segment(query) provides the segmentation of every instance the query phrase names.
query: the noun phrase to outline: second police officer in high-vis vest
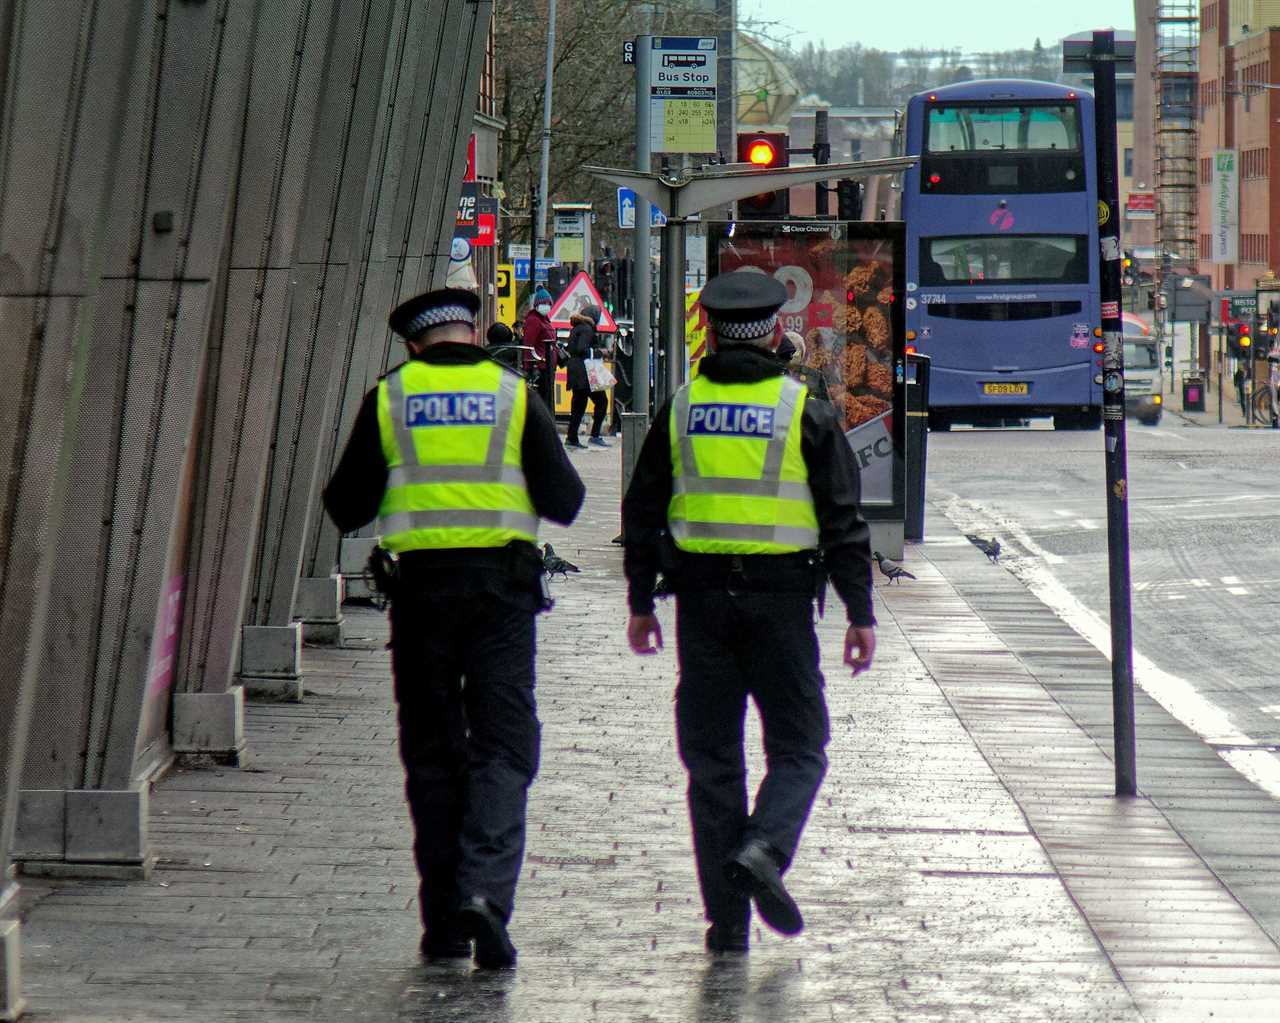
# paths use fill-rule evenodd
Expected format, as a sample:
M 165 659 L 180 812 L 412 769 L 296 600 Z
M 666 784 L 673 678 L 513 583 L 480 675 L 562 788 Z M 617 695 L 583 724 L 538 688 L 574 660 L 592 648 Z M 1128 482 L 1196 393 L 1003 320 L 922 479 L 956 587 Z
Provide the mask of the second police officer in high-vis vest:
M 534 697 L 535 615 L 543 608 L 542 565 L 535 543 L 539 517 L 567 525 L 576 517 L 585 487 L 563 451 L 550 413 L 516 374 L 489 359 L 476 334 L 479 299 L 470 292 L 444 288 L 405 302 L 392 313 L 389 326 L 407 342 L 410 359 L 387 373 L 365 397 L 344 454 L 324 494 L 326 508 L 340 530 L 350 532 L 376 519 L 382 547 L 396 563 L 391 599 L 391 653 L 407 794 L 415 831 L 414 853 L 421 879 L 422 953 L 430 957 L 471 957 L 484 968 L 513 966 L 517 953 L 506 932 L 523 857 L 527 790 L 538 768 L 540 736 Z
M 825 772 L 829 730 L 813 615 L 814 596 L 829 576 L 849 612 L 843 659 L 855 676 L 871 665 L 874 643 L 868 527 L 860 515 L 858 466 L 829 403 L 809 398 L 805 385 L 789 377 L 773 352 L 778 334 L 777 312 L 788 298 L 784 285 L 761 273 L 735 272 L 713 278 L 701 293 L 713 353 L 700 362 L 698 375 L 660 410 L 643 446 L 624 504 L 625 567 L 630 589 L 629 643 L 637 654 L 654 653 L 663 641 L 654 609 L 654 584 L 660 569 L 676 594 L 677 653 L 676 728 L 679 751 L 689 776 L 688 796 L 699 879 L 707 918 L 706 946 L 713 952 L 746 952 L 752 900 L 765 924 L 786 935 L 803 929 L 802 914 L 782 882 Z M 767 768 L 753 807 L 749 807 L 743 744 L 747 698 L 754 700 L 761 718 Z

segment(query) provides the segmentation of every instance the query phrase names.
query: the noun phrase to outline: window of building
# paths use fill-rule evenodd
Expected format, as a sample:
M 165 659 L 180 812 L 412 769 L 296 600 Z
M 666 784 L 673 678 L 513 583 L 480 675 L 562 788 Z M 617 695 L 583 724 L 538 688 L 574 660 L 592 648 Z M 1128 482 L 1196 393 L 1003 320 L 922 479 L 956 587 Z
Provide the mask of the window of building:
M 1132 80 L 1115 82 L 1116 98 L 1116 116 L 1118 120 L 1133 120 L 1134 115 L 1133 110 L 1134 84 Z
M 1123 176 L 1131 178 L 1133 176 L 1134 154 L 1134 149 L 1130 147 L 1125 147 L 1123 157 Z

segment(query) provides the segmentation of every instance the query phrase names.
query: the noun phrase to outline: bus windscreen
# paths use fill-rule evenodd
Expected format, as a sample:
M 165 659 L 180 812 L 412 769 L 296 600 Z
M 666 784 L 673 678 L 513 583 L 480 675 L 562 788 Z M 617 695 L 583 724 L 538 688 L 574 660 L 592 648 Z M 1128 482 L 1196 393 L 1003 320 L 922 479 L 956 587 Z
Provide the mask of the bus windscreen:
M 932 106 L 928 109 L 925 138 L 925 153 L 960 153 L 1014 151 L 1078 151 L 1082 144 L 1077 107 L 1071 104 L 1022 104 L 970 105 Z
M 1088 239 L 1083 235 L 1028 235 L 939 236 L 920 240 L 919 282 L 923 286 L 985 285 L 995 282 L 1010 284 L 1087 284 L 1089 280 Z

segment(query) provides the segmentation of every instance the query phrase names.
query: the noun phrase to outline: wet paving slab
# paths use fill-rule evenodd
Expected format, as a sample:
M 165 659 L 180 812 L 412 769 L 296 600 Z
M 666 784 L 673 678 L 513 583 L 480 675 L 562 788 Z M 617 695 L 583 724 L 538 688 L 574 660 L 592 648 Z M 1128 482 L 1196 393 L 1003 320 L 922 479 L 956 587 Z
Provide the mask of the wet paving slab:
M 756 927 L 746 959 L 707 956 L 690 848 L 683 777 L 673 738 L 674 627 L 669 603 L 660 608 L 669 648 L 656 659 L 634 659 L 624 647 L 625 599 L 618 547 L 618 455 L 595 450 L 576 454 L 591 493 L 581 522 L 547 536 L 583 572 L 552 584 L 558 607 L 539 622 L 539 707 L 544 724 L 542 769 L 531 796 L 528 854 L 511 933 L 521 952 L 517 970 L 496 975 L 461 964 L 425 964 L 417 957 L 416 889 L 390 693 L 385 621 L 370 609 L 350 608 L 350 649 L 306 649 L 306 699 L 299 705 L 250 705 L 248 768 L 174 771 L 155 789 L 151 825 L 159 867 L 149 882 L 33 882 L 27 886 L 25 985 L 35 1020 L 92 1023 L 163 1020 L 698 1021 L 779 1020 L 1100 1021 L 1246 1018 L 1243 1007 L 1270 1007 L 1276 948 L 1149 802 L 1118 804 L 1110 795 L 1110 762 L 932 563 L 929 548 L 907 558 L 920 581 L 880 591 L 877 666 L 855 681 L 840 668 L 842 613 L 833 603 L 819 626 L 832 722 L 831 768 L 788 881 L 809 922 L 801 936 L 787 940 Z M 748 729 L 753 777 L 759 778 L 758 729 Z M 1062 659 L 1075 648 L 1048 632 Z

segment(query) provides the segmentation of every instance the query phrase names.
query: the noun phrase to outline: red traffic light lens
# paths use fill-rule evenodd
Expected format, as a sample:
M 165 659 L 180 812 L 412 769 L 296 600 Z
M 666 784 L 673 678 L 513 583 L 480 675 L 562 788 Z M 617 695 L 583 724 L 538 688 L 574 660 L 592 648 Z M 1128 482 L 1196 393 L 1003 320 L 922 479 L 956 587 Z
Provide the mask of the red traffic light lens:
M 755 140 L 749 146 L 747 152 L 748 162 L 756 166 L 770 166 L 777 160 L 777 151 L 771 143 L 765 140 Z
M 909 344 L 905 346 L 905 353 L 909 355 L 917 353 L 917 347 L 913 344 Z
M 1103 342 L 1095 342 L 1093 346 L 1093 351 L 1099 354 L 1103 353 L 1105 349 L 1105 346 Z
M 929 176 L 929 183 L 932 185 L 938 185 L 941 181 L 941 177 L 938 173 L 934 173 Z
M 1250 332 L 1250 326 L 1247 324 L 1241 324 L 1239 329 L 1242 335 L 1248 335 Z

